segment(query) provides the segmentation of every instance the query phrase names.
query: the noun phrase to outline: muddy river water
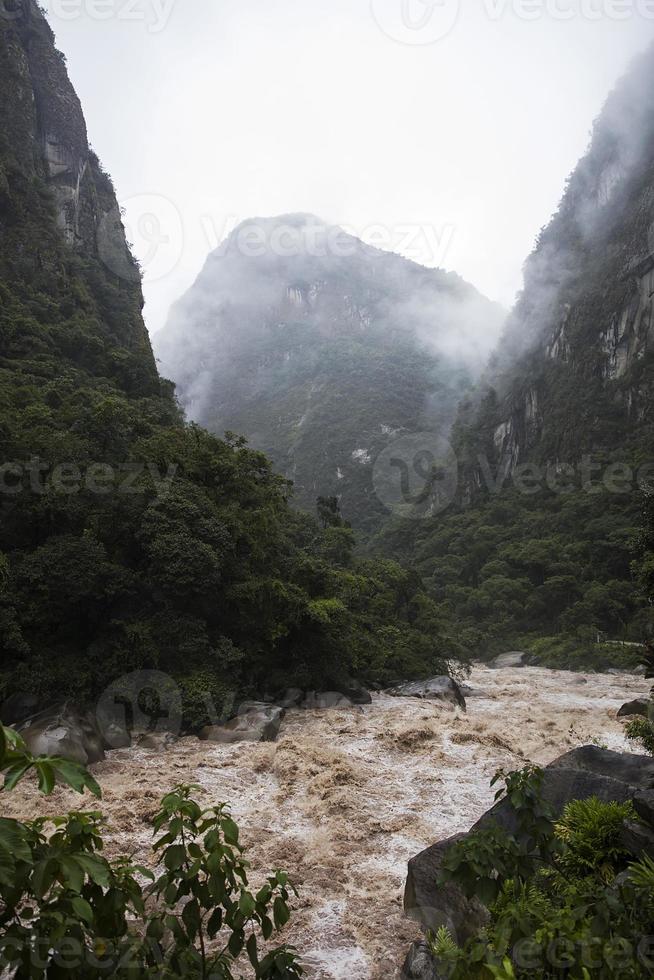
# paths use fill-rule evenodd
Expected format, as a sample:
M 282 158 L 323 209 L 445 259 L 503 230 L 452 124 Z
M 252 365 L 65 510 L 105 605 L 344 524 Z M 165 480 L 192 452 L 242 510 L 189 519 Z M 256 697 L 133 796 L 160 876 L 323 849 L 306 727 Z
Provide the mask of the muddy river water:
M 300 893 L 283 939 L 300 950 L 309 980 L 389 980 L 396 977 L 408 945 L 418 934 L 417 926 L 403 918 L 402 895 L 408 859 L 429 844 L 467 828 L 493 803 L 489 782 L 497 768 L 520 768 L 527 760 L 545 764 L 568 749 L 593 742 L 615 749 L 626 749 L 622 725 L 615 717 L 621 703 L 646 693 L 650 683 L 635 675 L 574 674 L 537 668 L 495 670 L 479 667 L 472 671 L 467 713 L 425 701 L 377 696 L 370 706 L 333 710 L 288 712 L 277 743 L 219 746 L 184 737 L 164 755 L 141 749 L 117 750 L 93 769 L 103 788 L 102 808 L 108 819 L 108 854 L 133 853 L 140 862 L 149 863 L 151 835 L 148 823 L 161 796 L 179 781 L 201 785 L 200 802 L 230 801 L 255 875 L 278 867 L 289 871 Z M 4 815 L 28 817 L 43 809 L 43 801 L 31 786 L 22 786 L 3 801 Z M 47 803 L 48 813 L 80 807 L 80 797 L 59 788 Z

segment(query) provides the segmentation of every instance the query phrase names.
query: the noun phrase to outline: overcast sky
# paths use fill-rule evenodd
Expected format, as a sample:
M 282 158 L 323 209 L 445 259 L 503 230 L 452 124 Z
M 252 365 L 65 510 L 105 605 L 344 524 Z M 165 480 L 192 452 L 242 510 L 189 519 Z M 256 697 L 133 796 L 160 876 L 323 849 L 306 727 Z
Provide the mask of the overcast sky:
M 372 242 L 428 264 L 454 269 L 492 298 L 509 305 L 521 282 L 521 267 L 540 229 L 557 205 L 566 177 L 586 147 L 593 118 L 632 57 L 654 39 L 654 0 L 460 0 L 332 0 L 46 0 L 49 18 L 83 104 L 91 142 L 115 182 L 134 249 L 144 266 L 147 322 L 152 333 L 164 324 L 169 306 L 193 281 L 209 252 L 237 222 L 251 216 L 301 211 L 314 213 Z

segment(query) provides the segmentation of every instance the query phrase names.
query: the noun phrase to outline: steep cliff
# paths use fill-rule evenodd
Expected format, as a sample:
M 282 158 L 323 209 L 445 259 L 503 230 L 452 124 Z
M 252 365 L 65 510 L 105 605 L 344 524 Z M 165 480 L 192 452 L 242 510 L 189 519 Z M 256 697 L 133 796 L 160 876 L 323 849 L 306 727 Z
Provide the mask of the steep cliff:
M 445 611 L 461 624 L 461 636 L 472 649 L 485 653 L 528 648 L 558 665 L 612 663 L 628 648 L 597 646 L 598 634 L 640 641 L 654 625 L 635 581 L 631 565 L 642 505 L 642 486 L 654 479 L 654 48 L 636 62 L 609 98 L 593 129 L 589 150 L 569 179 L 561 204 L 525 265 L 524 287 L 481 385 L 462 402 L 452 438 L 458 461 L 458 492 L 450 509 L 436 520 L 394 524 L 375 546 L 414 562 Z
M 173 308 L 168 325 L 153 341 L 164 372 L 175 380 L 186 414 L 219 434 L 228 429 L 245 434 L 254 446 L 269 453 L 278 470 L 294 482 L 297 503 L 311 510 L 318 495 L 338 495 L 345 517 L 362 529 L 375 528 L 387 513 L 373 491 L 374 460 L 398 435 L 423 431 L 448 433 L 461 395 L 478 375 L 503 319 L 502 311 L 453 273 L 427 269 L 391 253 L 380 251 L 311 215 L 288 215 L 270 219 L 254 219 L 239 226 L 209 259 L 194 286 Z
M 654 48 L 641 57 L 611 95 L 593 129 L 589 150 L 572 174 L 557 214 L 542 232 L 534 252 L 526 262 L 524 287 L 487 378 L 493 397 L 484 401 L 479 412 L 465 419 L 463 444 L 487 454 L 494 463 L 512 471 L 518 463 L 528 461 L 576 464 L 585 452 L 614 460 L 636 458 L 652 448 L 654 432 L 654 102 Z

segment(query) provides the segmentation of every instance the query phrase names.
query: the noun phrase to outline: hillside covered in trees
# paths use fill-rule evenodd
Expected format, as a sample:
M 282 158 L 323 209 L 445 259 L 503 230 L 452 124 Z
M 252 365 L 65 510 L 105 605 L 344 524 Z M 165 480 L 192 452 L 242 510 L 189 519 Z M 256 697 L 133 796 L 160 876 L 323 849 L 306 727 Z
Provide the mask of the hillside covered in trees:
M 418 579 L 391 561 L 356 563 L 351 532 L 334 512 L 322 524 L 289 508 L 290 485 L 274 473 L 268 460 L 236 437 L 225 442 L 182 420 L 170 383 L 159 378 L 142 317 L 140 277 L 128 250 L 112 183 L 89 148 L 83 114 L 49 27 L 34 0 L 0 23 L 0 440 L 3 465 L 0 492 L 0 698 L 22 691 L 50 701 L 63 695 L 85 701 L 98 695 L 115 677 L 142 667 L 170 671 L 186 691 L 188 724 L 202 723 L 194 714 L 200 691 L 211 693 L 218 706 L 231 698 L 295 684 L 305 687 L 343 683 L 353 675 L 370 682 L 438 672 L 452 648 Z

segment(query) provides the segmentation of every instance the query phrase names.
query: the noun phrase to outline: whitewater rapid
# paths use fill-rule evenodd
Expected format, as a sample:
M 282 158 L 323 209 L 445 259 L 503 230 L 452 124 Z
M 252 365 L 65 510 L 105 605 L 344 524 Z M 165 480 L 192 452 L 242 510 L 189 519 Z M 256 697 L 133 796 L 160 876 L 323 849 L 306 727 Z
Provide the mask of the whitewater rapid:
M 161 796 L 179 781 L 201 786 L 200 800 L 206 806 L 228 800 L 240 825 L 255 880 L 274 867 L 287 870 L 301 893 L 283 938 L 301 952 L 308 980 L 390 980 L 397 977 L 406 949 L 418 934 L 417 926 L 403 918 L 402 897 L 408 859 L 433 842 L 469 828 L 494 800 L 489 783 L 498 767 L 517 769 L 529 761 L 544 764 L 571 748 L 591 742 L 620 750 L 628 749 L 616 711 L 626 701 L 647 693 L 650 683 L 634 675 L 575 674 L 536 668 L 493 670 L 477 666 L 468 680 L 467 713 L 429 702 L 378 695 L 371 705 L 337 710 L 289 711 L 277 743 L 219 746 L 184 737 L 163 755 L 136 748 L 115 751 L 93 769 L 103 789 L 102 808 L 109 822 L 107 855 L 130 853 L 141 863 L 150 863 L 150 820 Z M 26 818 L 44 810 L 43 799 L 27 785 L 4 799 L 3 815 Z M 80 797 L 59 788 L 46 805 L 52 814 L 80 807 Z

